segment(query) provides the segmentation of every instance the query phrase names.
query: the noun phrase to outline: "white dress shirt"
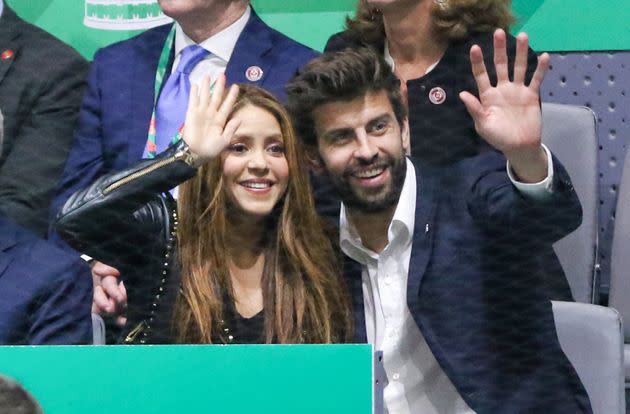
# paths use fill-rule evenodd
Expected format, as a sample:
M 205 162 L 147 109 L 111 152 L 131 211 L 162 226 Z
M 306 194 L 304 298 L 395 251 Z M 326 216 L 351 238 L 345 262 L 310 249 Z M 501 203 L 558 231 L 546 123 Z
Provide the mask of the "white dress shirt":
M 364 246 L 356 230 L 348 219 L 345 205 L 341 205 L 340 226 L 340 245 L 343 252 L 362 265 L 362 282 L 367 339 L 376 349 L 383 352 L 383 366 L 388 379 L 384 389 L 384 401 L 387 412 L 393 414 L 474 414 L 473 410 L 468 406 L 443 370 L 434 356 L 410 313 L 407 302 L 407 281 L 411 256 L 416 205 L 416 191 L 422 187 L 416 184 L 415 169 L 411 161 L 407 160 L 407 171 L 398 204 L 388 230 L 388 244 L 379 255 Z M 553 177 L 553 168 L 549 151 L 544 147 L 549 160 L 548 175 L 544 181 L 534 184 L 517 183 L 510 172 L 509 177 L 518 190 L 533 197 L 543 197 L 551 191 L 550 185 Z
M 229 26 L 198 44 L 211 53 L 195 66 L 190 75 L 190 81 L 194 84 L 200 84 L 204 75 L 210 75 L 211 81 L 214 81 L 220 74 L 224 73 L 235 47 L 237 40 L 244 29 L 251 15 L 251 7 L 247 6 L 246 10 L 241 17 Z M 176 69 L 181 57 L 181 52 L 186 46 L 197 44 L 185 34 L 179 24 L 175 23 L 176 32 L 175 35 L 175 57 L 172 68 Z

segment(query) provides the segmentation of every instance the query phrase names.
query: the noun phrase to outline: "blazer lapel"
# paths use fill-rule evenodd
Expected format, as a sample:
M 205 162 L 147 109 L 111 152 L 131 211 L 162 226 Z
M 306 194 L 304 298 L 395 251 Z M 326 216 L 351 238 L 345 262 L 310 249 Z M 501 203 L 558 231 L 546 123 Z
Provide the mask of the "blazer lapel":
M 172 25 L 166 25 L 152 31 L 142 42 L 135 43 L 133 51 L 134 55 L 129 57 L 133 62 L 133 74 L 130 89 L 130 97 L 128 101 L 131 105 L 129 109 L 131 116 L 131 130 L 129 135 L 128 156 L 129 165 L 138 161 L 142 156 L 148 134 L 148 130 L 154 103 L 155 76 L 159 60 L 164 44 Z M 168 66 L 172 65 L 173 59 L 173 52 L 172 50 Z M 171 72 L 168 67 L 166 73 Z M 142 139 L 135 138 L 142 137 Z
M 19 52 L 20 46 L 17 40 L 19 38 L 20 34 L 19 26 L 21 22 L 15 13 L 5 4 L 3 14 L 0 20 L 0 83 L 3 81 L 5 76 Z
M 435 191 L 429 178 L 423 178 L 420 173 L 420 167 L 418 163 L 414 163 L 418 188 L 416 198 L 416 212 L 413 239 L 413 243 L 409 268 L 407 291 L 407 302 L 411 309 L 418 300 L 418 292 L 430 258 L 432 249 L 433 232 L 433 220 L 435 208 L 434 191 Z
M 226 69 L 226 74 L 228 83 L 249 83 L 261 86 L 272 63 L 263 57 L 273 46 L 270 29 L 256 14 L 252 8 L 251 15 L 243 31 L 237 41 L 231 57 Z M 261 77 L 256 76 L 260 70 L 261 71 Z
M 349 293 L 351 297 L 352 304 L 354 315 L 354 325 L 355 332 L 354 341 L 357 343 L 367 343 L 367 338 L 365 322 L 365 313 L 363 296 L 362 277 L 362 268 L 360 264 L 347 256 L 344 255 L 344 260 L 343 269 Z

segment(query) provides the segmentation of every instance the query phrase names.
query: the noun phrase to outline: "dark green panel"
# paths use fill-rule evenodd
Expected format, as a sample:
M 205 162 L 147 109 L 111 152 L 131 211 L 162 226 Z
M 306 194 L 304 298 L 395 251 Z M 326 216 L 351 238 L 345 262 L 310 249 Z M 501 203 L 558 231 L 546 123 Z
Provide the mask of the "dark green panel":
M 290 345 L 216 346 L 114 346 L 0 347 L 0 373 L 10 376 L 22 383 L 41 404 L 46 414 L 181 413 L 212 413 L 249 414 L 255 413 L 294 414 L 369 414 L 372 408 L 372 353 L 370 345 Z

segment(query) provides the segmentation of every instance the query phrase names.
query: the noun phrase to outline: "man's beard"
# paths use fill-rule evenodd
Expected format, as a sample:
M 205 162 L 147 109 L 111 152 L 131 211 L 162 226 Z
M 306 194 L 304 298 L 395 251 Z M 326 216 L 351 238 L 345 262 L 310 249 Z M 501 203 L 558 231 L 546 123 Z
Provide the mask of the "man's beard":
M 397 159 L 391 157 L 383 158 L 378 158 L 370 162 L 356 166 L 347 167 L 341 175 L 334 175 L 328 172 L 330 180 L 335 188 L 338 195 L 346 207 L 356 210 L 363 213 L 378 213 L 384 211 L 397 204 L 402 190 L 406 174 L 406 157 L 403 155 Z M 353 173 L 360 169 L 371 168 L 388 167 L 390 174 L 390 182 L 372 191 L 364 189 L 355 188 L 349 180 Z

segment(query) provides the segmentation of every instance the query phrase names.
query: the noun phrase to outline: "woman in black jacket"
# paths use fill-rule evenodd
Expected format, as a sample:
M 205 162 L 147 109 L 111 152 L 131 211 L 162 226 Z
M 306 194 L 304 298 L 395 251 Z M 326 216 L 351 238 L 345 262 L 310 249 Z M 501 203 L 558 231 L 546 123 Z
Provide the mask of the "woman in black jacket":
M 69 199 L 57 218 L 56 229 L 72 246 L 120 270 L 129 291 L 128 328 L 122 340 L 126 343 L 317 343 L 343 342 L 352 338 L 349 302 L 340 278 L 337 255 L 315 211 L 304 160 L 285 109 L 267 92 L 251 86 L 232 86 L 224 98 L 225 77 L 220 77 L 210 95 L 209 79 L 204 79 L 200 92 L 193 86 L 182 140 L 152 160 L 144 160 L 126 170 L 104 176 Z M 168 191 L 179 184 L 177 207 Z

